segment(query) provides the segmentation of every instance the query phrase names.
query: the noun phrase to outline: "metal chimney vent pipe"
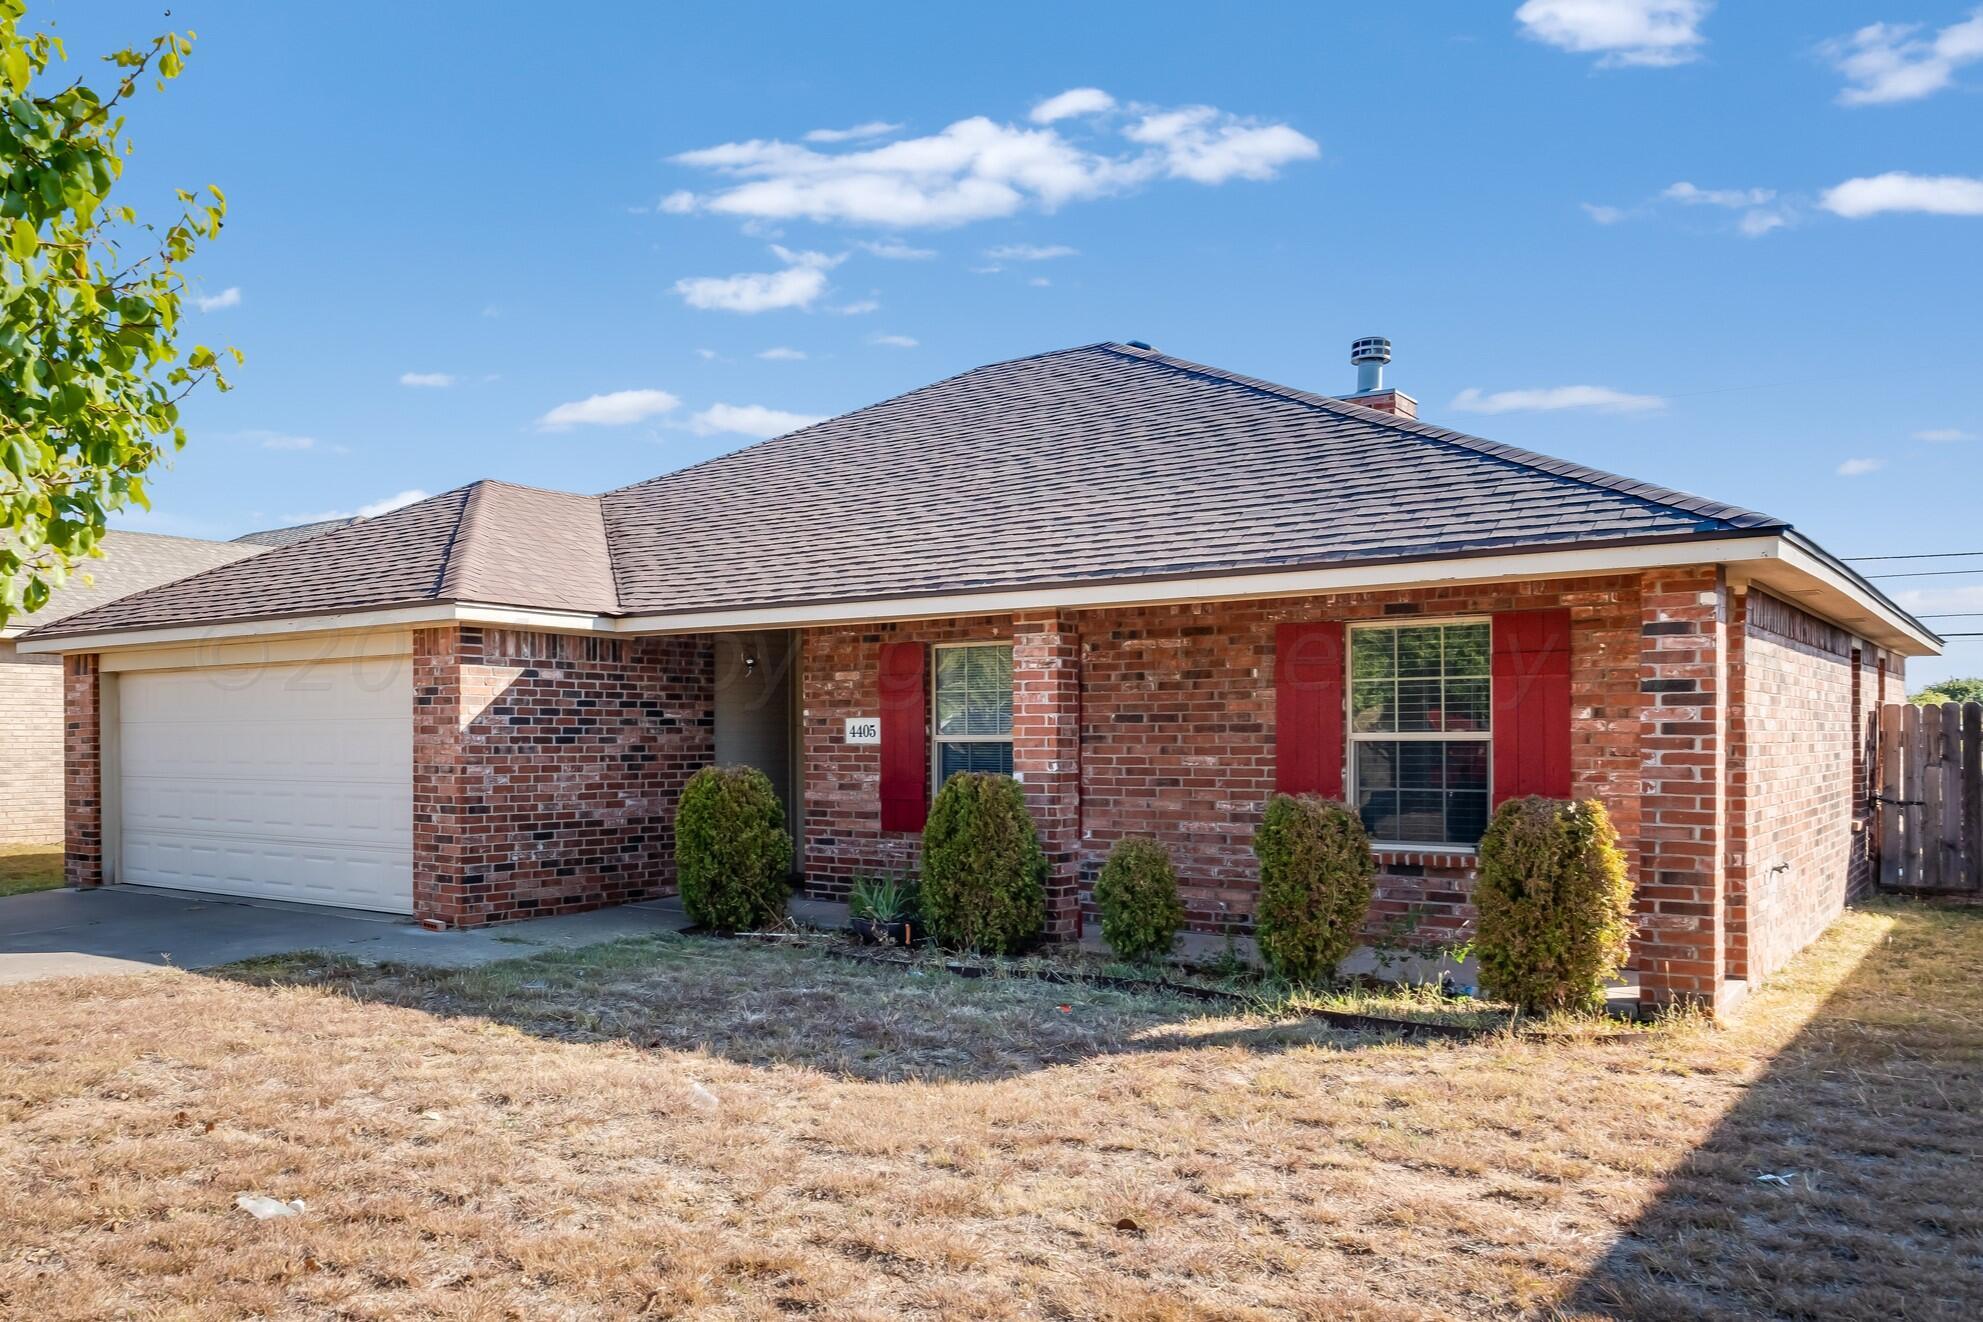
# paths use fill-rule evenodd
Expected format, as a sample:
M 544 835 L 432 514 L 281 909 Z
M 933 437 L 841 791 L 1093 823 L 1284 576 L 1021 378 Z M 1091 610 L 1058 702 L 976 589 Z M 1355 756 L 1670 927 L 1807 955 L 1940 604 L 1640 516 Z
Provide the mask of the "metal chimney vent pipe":
M 1387 338 L 1378 335 L 1356 339 L 1351 346 L 1350 361 L 1358 370 L 1356 395 L 1371 394 L 1383 390 L 1383 367 L 1392 360 L 1392 345 Z

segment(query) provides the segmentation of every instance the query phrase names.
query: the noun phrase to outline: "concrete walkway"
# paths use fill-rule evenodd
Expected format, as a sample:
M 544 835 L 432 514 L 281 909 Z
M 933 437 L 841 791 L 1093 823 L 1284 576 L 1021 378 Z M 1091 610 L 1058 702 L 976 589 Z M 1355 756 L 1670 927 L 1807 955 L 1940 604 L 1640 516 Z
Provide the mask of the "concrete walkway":
M 319 950 L 373 962 L 394 961 L 441 967 L 465 967 L 688 926 L 677 900 L 665 900 L 463 931 L 429 932 L 404 917 L 123 886 L 86 890 L 60 889 L 0 898 L 0 985 L 57 977 L 134 972 L 165 966 L 195 969 L 299 950 Z

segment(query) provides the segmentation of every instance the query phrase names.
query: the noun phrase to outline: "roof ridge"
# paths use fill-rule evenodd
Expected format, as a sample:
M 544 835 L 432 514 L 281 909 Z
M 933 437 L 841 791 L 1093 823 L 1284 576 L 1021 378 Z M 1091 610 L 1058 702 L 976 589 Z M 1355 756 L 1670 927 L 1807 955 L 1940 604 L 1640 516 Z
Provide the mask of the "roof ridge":
M 467 576 L 467 564 L 473 541 L 473 532 L 479 516 L 482 490 L 493 483 L 492 478 L 471 482 L 459 490 L 465 492 L 441 556 L 441 563 L 430 596 L 438 600 L 448 600 L 463 588 L 463 581 Z
M 234 539 L 197 537 L 179 534 L 162 533 L 143 530 L 112 527 L 105 529 L 105 536 L 113 534 L 123 537 L 132 537 L 179 542 L 199 545 L 222 546 L 230 545 Z
M 1793 526 L 1781 518 L 1509 445 L 1356 404 L 1343 399 L 1290 387 L 1150 350 L 1146 352 L 1110 342 L 1098 347 L 1129 360 L 1157 363 L 1172 370 L 1238 386 L 1331 414 L 1383 426 L 1417 440 L 1448 445 L 1557 478 L 1615 492 L 1642 503 L 1698 517 L 1707 517 L 1742 528 Z

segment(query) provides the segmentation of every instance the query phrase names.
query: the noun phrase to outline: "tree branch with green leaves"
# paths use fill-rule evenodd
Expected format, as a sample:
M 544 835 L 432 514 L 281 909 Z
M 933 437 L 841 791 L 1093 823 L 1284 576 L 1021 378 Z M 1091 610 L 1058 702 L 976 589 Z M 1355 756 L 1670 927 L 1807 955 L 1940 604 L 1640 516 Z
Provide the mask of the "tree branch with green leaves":
M 177 191 L 178 215 L 162 230 L 109 198 L 132 149 L 120 108 L 148 80 L 157 91 L 182 72 L 195 35 L 170 33 L 103 58 L 113 72 L 110 94 L 103 97 L 80 77 L 52 91 L 50 70 L 67 55 L 58 36 L 24 30 L 26 0 L 0 0 L 0 622 L 40 608 L 76 565 L 99 551 L 109 515 L 130 505 L 148 509 L 146 476 L 186 443 L 179 405 L 206 384 L 227 390 L 222 361 L 242 362 L 239 350 L 180 345 L 185 269 L 200 243 L 219 236 L 227 206 L 221 190 Z

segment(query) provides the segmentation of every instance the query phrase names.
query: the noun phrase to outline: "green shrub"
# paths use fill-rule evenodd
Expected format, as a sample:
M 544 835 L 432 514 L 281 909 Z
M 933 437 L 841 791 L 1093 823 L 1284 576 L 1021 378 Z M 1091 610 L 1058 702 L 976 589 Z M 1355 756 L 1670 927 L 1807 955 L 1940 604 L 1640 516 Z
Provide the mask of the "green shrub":
M 1372 894 L 1375 865 L 1367 832 L 1357 814 L 1342 803 L 1308 796 L 1276 795 L 1270 800 L 1252 845 L 1261 867 L 1255 935 L 1262 955 L 1275 973 L 1294 981 L 1313 981 L 1332 976 L 1336 965 L 1357 946 Z
M 1185 916 L 1178 892 L 1176 873 L 1168 848 L 1153 839 L 1122 839 L 1113 846 L 1097 880 L 1093 893 L 1100 912 L 1103 938 L 1117 958 L 1133 962 L 1159 959 L 1169 954 Z
M 1578 802 L 1529 797 L 1507 801 L 1496 813 L 1482 841 L 1474 902 L 1479 917 L 1473 946 L 1484 991 L 1528 1011 L 1602 1007 L 1605 986 L 1622 965 L 1629 943 L 1632 890 L 1615 832 L 1602 805 L 1594 799 Z
M 777 922 L 784 914 L 793 854 L 781 804 L 768 777 L 752 767 L 705 767 L 692 775 L 680 796 L 674 824 L 678 887 L 687 913 L 696 922 L 719 931 L 751 930 Z
M 1019 785 L 1008 776 L 962 771 L 952 776 L 937 793 L 925 827 L 920 904 L 924 921 L 937 941 L 949 947 L 1003 954 L 1037 937 L 1044 928 L 1046 863 Z

